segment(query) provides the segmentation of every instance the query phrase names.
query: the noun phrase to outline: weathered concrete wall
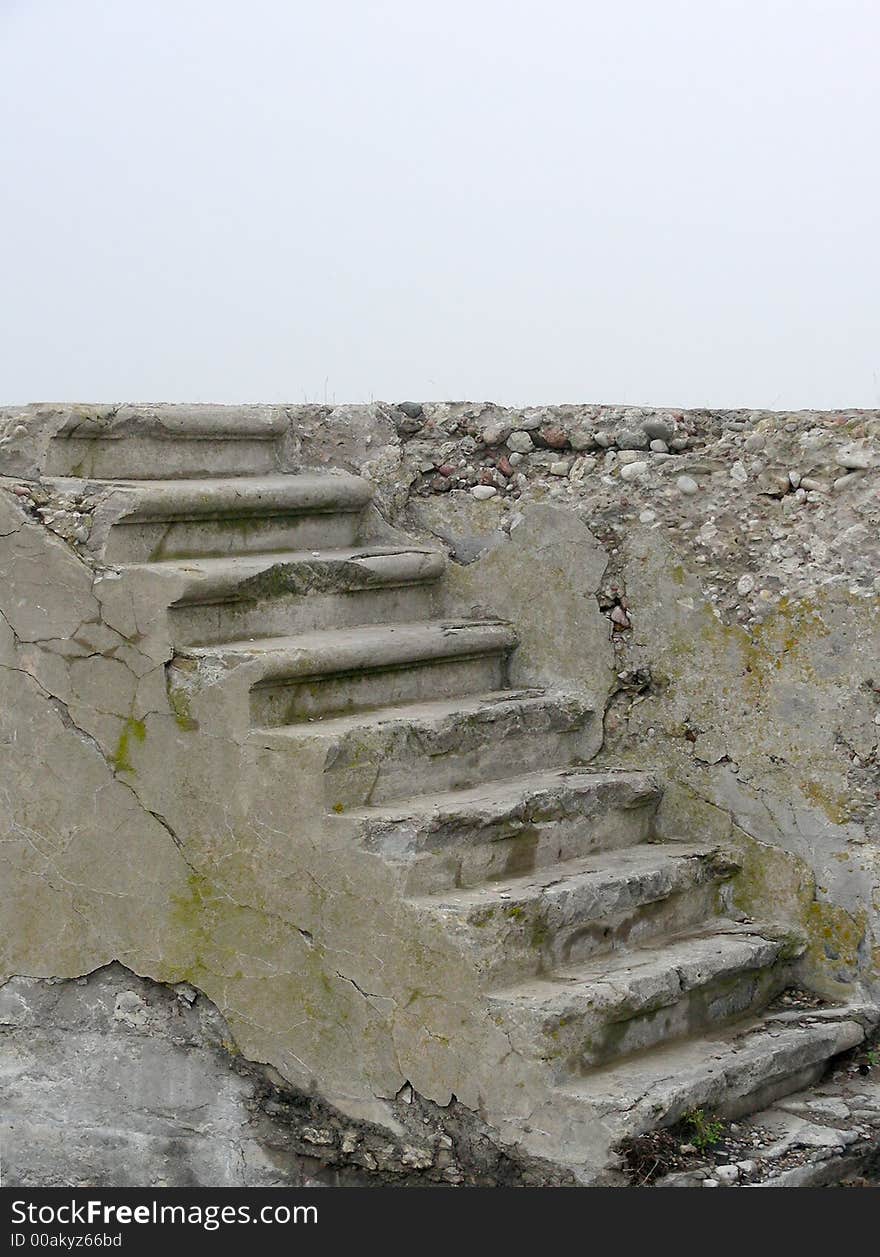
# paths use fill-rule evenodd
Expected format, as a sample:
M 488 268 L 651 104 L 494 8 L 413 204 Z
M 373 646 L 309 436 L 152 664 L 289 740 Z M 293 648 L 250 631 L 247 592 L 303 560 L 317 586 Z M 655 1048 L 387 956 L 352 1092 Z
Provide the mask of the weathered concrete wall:
M 484 607 L 503 607 L 552 657 L 561 638 L 553 605 L 534 595 L 532 566 L 518 563 L 517 534 L 534 531 L 534 503 L 556 506 L 601 542 L 609 563 L 599 590 L 614 650 L 612 671 L 598 648 L 593 683 L 606 679 L 606 739 L 601 761 L 658 767 L 668 787 L 661 820 L 668 833 L 710 832 L 751 853 L 738 889 L 742 905 L 756 913 L 784 902 L 810 934 L 809 977 L 832 992 L 852 982 L 875 988 L 880 974 L 880 519 L 880 417 L 875 413 L 682 412 L 610 407 L 550 407 L 519 411 L 463 404 L 424 406 L 418 418 L 399 418 L 410 523 L 446 541 L 467 565 L 457 583 L 481 592 Z M 568 521 L 560 531 L 547 523 L 536 564 L 548 574 L 572 531 Z
M 878 987 L 880 900 L 878 739 L 880 735 L 878 416 L 681 413 L 568 407 L 517 412 L 463 405 L 260 408 L 287 428 L 282 467 L 339 466 L 372 478 L 379 492 L 373 535 L 421 534 L 444 540 L 457 562 L 447 585 L 449 610 L 489 610 L 517 623 L 516 679 L 564 683 L 606 709 L 602 762 L 657 768 L 668 786 L 661 822 L 669 833 L 711 834 L 738 847 L 747 859 L 737 892 L 745 909 L 787 914 L 810 933 L 806 976 L 829 989 Z M 322 1097 L 347 1115 L 396 1129 L 395 1097 L 409 1085 L 429 1103 L 478 1111 L 501 1140 L 541 1103 L 545 1084 L 482 1015 L 468 955 L 411 911 L 386 863 L 351 842 L 346 817 L 325 815 L 317 758 L 292 761 L 248 735 L 244 670 L 191 686 L 172 660 L 167 611 L 176 590 L 157 576 L 118 572 L 95 563 L 94 544 L 120 504 L 97 492 L 74 499 L 37 484 L 52 431 L 72 421 L 69 407 L 0 415 L 0 448 L 17 476 L 0 491 L 0 730 L 3 820 L 2 974 L 74 979 L 116 961 L 155 982 L 190 985 L 214 1002 L 243 1058 L 270 1063 L 291 1086 Z M 127 423 L 126 408 L 107 408 L 102 423 Z
M 228 1026 L 214 1005 L 186 983 L 164 988 L 114 964 L 82 978 L 71 980 L 13 978 L 0 989 L 0 1036 L 4 1081 L 0 1132 L 5 1186 L 211 1186 L 224 1187 L 418 1185 L 524 1185 L 562 1180 L 548 1167 L 536 1166 L 498 1149 L 471 1113 L 456 1103 L 440 1110 L 405 1086 L 389 1107 L 390 1122 L 381 1127 L 349 1119 L 312 1096 L 293 1091 L 273 1070 L 245 1061 L 237 1051 Z
M 190 690 L 185 669 L 169 667 L 173 653 L 167 610 L 179 592 L 174 581 L 144 570 L 106 568 L 93 558 L 94 543 L 125 504 L 117 492 L 91 491 L 76 500 L 30 481 L 9 480 L 0 491 L 0 625 L 0 743 L 3 747 L 0 972 L 5 976 L 80 977 L 114 961 L 161 983 L 189 983 L 217 1004 L 243 1057 L 270 1063 L 291 1085 L 320 1094 L 350 1116 L 394 1126 L 391 1103 L 405 1085 L 441 1107 L 456 1099 L 502 1129 L 509 1118 L 516 1125 L 546 1089 L 533 1065 L 510 1053 L 502 1031 L 488 1021 L 477 997 L 478 981 L 463 944 L 442 935 L 402 897 L 397 871 L 379 855 L 355 845 L 347 817 L 327 813 L 321 780 L 323 752 L 317 747 L 295 759 L 250 736 L 247 668 L 203 678 Z M 347 428 L 346 462 L 373 445 L 373 434 Z M 9 419 L 9 430 L 46 422 L 39 413 Z M 326 457 L 340 459 L 331 422 Z M 27 470 L 39 473 L 41 439 Z M 324 450 L 320 415 L 312 439 Z M 295 416 L 300 441 L 309 416 Z

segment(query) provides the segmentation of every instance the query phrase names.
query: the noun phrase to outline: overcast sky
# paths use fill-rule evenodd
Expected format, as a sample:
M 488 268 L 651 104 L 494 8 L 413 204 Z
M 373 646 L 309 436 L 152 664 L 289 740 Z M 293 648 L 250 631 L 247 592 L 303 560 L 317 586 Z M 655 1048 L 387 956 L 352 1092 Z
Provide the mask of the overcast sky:
M 880 93 L 878 0 L 239 0 L 0 0 L 0 239 L 0 403 L 45 400 L 333 401 L 462 398 L 518 403 L 577 401 L 778 407 L 880 405 Z

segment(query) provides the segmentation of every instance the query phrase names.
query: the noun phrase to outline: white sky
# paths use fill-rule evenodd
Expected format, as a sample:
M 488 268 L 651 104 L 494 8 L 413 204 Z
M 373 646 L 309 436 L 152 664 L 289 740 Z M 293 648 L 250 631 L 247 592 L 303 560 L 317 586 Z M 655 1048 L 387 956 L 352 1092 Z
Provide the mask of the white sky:
M 463 398 L 517 403 L 574 401 L 786 406 L 880 405 L 880 163 L 878 157 L 880 4 L 873 0 L 188 0 L 0 0 L 0 400 L 334 401 Z

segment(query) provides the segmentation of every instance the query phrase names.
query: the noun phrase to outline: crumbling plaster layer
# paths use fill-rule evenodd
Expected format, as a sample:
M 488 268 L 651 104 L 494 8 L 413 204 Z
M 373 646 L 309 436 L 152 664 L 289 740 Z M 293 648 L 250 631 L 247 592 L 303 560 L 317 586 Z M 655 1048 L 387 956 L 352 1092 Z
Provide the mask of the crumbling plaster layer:
M 459 1104 L 439 1109 L 405 1086 L 392 1104 L 393 1129 L 352 1121 L 317 1098 L 293 1091 L 270 1069 L 244 1061 L 236 1051 L 229 1028 L 215 1006 L 188 984 L 163 987 L 115 964 L 73 980 L 14 978 L 0 988 L 0 1046 L 4 1060 L 1 1132 L 5 1186 L 303 1187 L 390 1185 L 522 1185 L 566 1182 L 566 1176 L 499 1150 L 480 1130 L 480 1123 Z

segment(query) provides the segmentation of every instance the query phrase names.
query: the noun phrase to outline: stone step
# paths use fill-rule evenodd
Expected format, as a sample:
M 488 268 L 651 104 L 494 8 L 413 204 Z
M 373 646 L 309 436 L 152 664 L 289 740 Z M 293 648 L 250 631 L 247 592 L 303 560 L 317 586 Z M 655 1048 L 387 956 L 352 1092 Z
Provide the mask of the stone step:
M 530 876 L 499 881 L 472 890 L 448 891 L 411 901 L 436 918 L 440 927 L 472 951 L 474 966 L 490 986 L 504 986 L 627 947 L 635 947 L 664 936 L 696 927 L 719 913 L 722 883 L 736 871 L 736 866 L 717 849 L 676 843 L 643 844 L 549 866 Z
M 719 920 L 701 932 L 659 941 L 654 945 L 573 966 L 489 995 L 494 1017 L 503 1025 L 516 1051 L 548 1062 L 558 1080 L 663 1043 L 684 1038 L 727 1023 L 747 1013 L 758 1013 L 786 985 L 790 962 L 803 946 L 757 934 L 755 927 Z
M 481 888 L 483 883 L 520 876 L 601 851 L 633 847 L 649 838 L 661 791 L 650 775 L 636 772 L 599 772 L 576 768 L 560 768 L 487 782 L 475 787 L 410 798 L 404 802 L 351 810 L 349 816 L 360 822 L 363 845 L 389 859 L 407 862 L 406 892 L 415 896 L 471 887 L 480 895 L 493 892 Z
M 346 547 L 356 544 L 362 513 L 372 496 L 372 487 L 361 478 L 342 473 L 141 481 L 47 479 L 60 492 L 87 493 L 100 499 L 89 545 L 109 563 L 136 564 L 177 558 Z
M 428 619 L 434 610 L 435 588 L 445 569 L 445 554 L 428 548 L 376 546 L 333 550 L 295 551 L 168 560 L 140 566 L 168 577 L 180 592 L 170 609 L 173 641 L 179 644 L 208 644 L 237 639 L 360 625 Z
M 516 646 L 516 636 L 508 624 L 494 621 L 438 622 L 378 625 L 186 648 L 179 657 L 229 668 L 247 666 L 250 680 L 251 723 L 258 726 L 271 726 L 438 696 L 497 689 L 504 685 L 508 653 Z
M 174 479 L 207 476 L 265 475 L 278 469 L 278 442 L 288 431 L 288 419 L 280 407 L 256 406 L 233 407 L 209 405 L 190 406 L 151 405 L 137 406 L 74 408 L 49 444 L 44 469 L 49 476 L 92 478 Z
M 425 792 L 463 790 L 483 782 L 541 769 L 587 761 L 598 749 L 602 738 L 601 716 L 578 696 L 535 688 L 526 690 L 505 690 L 397 706 L 337 718 L 253 731 L 250 741 L 295 755 L 309 745 L 318 748 L 323 761 L 323 778 L 328 809 L 337 810 L 395 802 L 412 795 L 414 779 Z
M 603 1066 L 575 1082 L 557 1089 L 551 1104 L 559 1118 L 564 1113 L 588 1127 L 600 1120 L 617 1140 L 675 1123 L 691 1110 L 702 1109 L 708 1115 L 734 1119 L 771 1103 L 776 1099 L 813 1084 L 824 1072 L 832 1058 L 864 1041 L 863 1008 L 844 1005 L 812 1014 L 785 1014 L 754 1019 L 679 1043 L 654 1048 L 628 1060 Z M 574 1144 L 578 1141 L 576 1126 L 569 1131 Z

